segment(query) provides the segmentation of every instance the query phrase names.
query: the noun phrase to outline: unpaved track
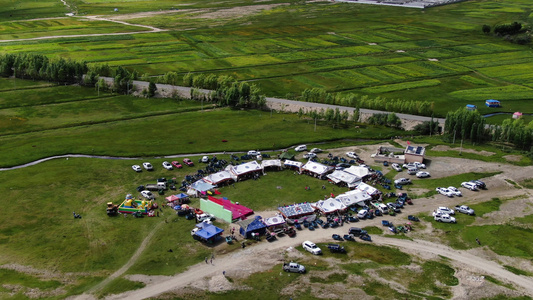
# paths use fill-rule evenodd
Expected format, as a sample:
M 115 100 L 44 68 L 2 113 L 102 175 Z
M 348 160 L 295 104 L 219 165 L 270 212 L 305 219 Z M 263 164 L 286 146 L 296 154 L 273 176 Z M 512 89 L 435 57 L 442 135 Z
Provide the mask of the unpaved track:
M 137 290 L 111 296 L 105 299 L 144 299 L 157 296 L 163 293 L 182 288 L 191 284 L 201 281 L 206 277 L 220 276 L 224 270 L 228 276 L 247 265 L 262 265 L 262 267 L 271 267 L 278 261 L 271 261 L 270 266 L 265 265 L 261 257 L 273 252 L 281 252 L 290 247 L 298 246 L 302 241 L 311 240 L 318 242 L 330 241 L 333 233 L 341 234 L 347 231 L 349 224 L 345 226 L 334 230 L 326 229 L 318 229 L 314 231 L 304 230 L 298 232 L 296 238 L 283 237 L 271 243 L 265 241 L 240 251 L 216 258 L 213 265 L 201 263 L 192 266 L 186 271 L 171 278 L 145 287 Z M 375 243 L 381 245 L 389 245 L 407 249 L 417 252 L 444 256 L 459 263 L 479 270 L 483 274 L 489 274 L 507 282 L 511 282 L 524 289 L 529 294 L 533 295 L 533 281 L 529 278 L 511 273 L 496 263 L 471 254 L 465 251 L 459 251 L 440 244 L 419 240 L 413 241 L 382 237 L 373 237 Z

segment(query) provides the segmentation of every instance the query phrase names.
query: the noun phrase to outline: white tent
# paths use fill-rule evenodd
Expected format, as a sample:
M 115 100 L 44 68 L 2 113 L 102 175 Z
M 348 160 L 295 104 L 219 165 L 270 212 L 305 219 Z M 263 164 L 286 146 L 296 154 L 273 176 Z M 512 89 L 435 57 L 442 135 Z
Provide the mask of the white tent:
M 309 161 L 303 166 L 302 167 L 302 171 L 306 171 L 318 177 L 320 177 L 324 176 L 333 170 L 334 170 L 334 168 L 330 166 L 323 165 L 323 164 L 311 161 Z
M 277 159 L 273 160 L 263 160 L 261 164 L 261 166 L 263 169 L 269 167 L 276 167 L 280 168 L 282 167 L 282 163 L 281 160 Z
M 234 175 L 238 177 L 246 174 L 252 172 L 258 171 L 262 171 L 263 170 L 260 164 L 256 161 L 251 161 L 239 165 L 233 166 L 229 166 L 225 169 L 228 170 Z
M 287 160 L 284 161 L 284 166 L 287 167 L 295 167 L 299 169 L 302 167 L 303 163 L 295 161 Z
M 328 175 L 327 176 L 328 179 L 336 184 L 343 182 L 350 188 L 357 186 L 357 184 L 361 182 L 361 178 L 357 176 L 341 170 L 335 170 L 334 172 Z
M 267 227 L 280 225 L 285 224 L 285 220 L 282 215 L 278 215 L 268 218 L 265 219 L 264 222 L 267 226 Z
M 358 190 L 356 189 L 337 196 L 336 199 L 339 199 L 346 207 L 356 204 L 360 206 L 364 206 L 365 205 L 365 201 L 369 201 L 373 198 L 364 191 Z
M 211 184 L 216 185 L 223 182 L 230 180 L 234 180 L 234 182 L 237 178 L 237 177 L 231 173 L 227 171 L 222 171 L 215 173 L 207 176 L 203 178 L 204 181 Z
M 344 210 L 348 207 L 340 200 L 336 198 L 330 198 L 326 200 L 320 200 L 313 205 L 316 209 L 318 209 L 324 213 L 324 214 L 328 214 L 336 212 L 340 210 Z
M 370 175 L 370 171 L 368 168 L 359 166 L 352 166 L 349 168 L 344 169 L 344 171 L 351 174 L 360 177 L 358 178 L 363 178 L 366 176 Z
M 380 193 L 381 192 L 377 189 L 365 183 L 361 182 L 356 188 L 358 190 L 365 191 L 368 195 L 372 196 Z

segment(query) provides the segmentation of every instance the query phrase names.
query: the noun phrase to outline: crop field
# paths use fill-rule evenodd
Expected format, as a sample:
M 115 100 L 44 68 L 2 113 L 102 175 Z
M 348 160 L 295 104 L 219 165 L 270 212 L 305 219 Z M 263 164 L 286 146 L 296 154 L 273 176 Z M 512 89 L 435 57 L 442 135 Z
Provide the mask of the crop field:
M 199 72 L 231 75 L 240 80 L 253 80 L 267 95 L 282 97 L 288 94 L 298 94 L 306 88 L 320 87 L 328 91 L 413 100 L 425 100 L 435 102 L 435 114 L 442 117 L 451 107 L 462 107 L 466 102 L 482 106 L 487 97 L 502 100 L 504 107 L 492 111 L 508 111 L 515 109 L 514 105 L 505 106 L 509 101 L 520 100 L 524 112 L 533 111 L 532 96 L 527 92 L 533 83 L 533 76 L 528 72 L 533 56 L 528 46 L 515 45 L 481 32 L 482 24 L 494 25 L 515 21 L 529 22 L 528 1 L 501 2 L 492 0 L 464 2 L 425 10 L 341 3 L 310 3 L 271 1 L 257 3 L 252 1 L 232 2 L 175 3 L 170 1 L 72 1 L 80 14 L 131 14 L 129 23 L 156 26 L 170 31 L 138 35 L 126 33 L 140 28 L 115 24 L 106 27 L 105 21 L 85 22 L 74 19 L 33 21 L 22 27 L 22 22 L 0 23 L 0 35 L 21 37 L 41 35 L 40 29 L 48 22 L 64 22 L 48 29 L 49 35 L 66 34 L 80 27 L 82 32 L 125 32 L 123 36 L 111 37 L 107 36 L 4 43 L 2 49 L 11 52 L 30 52 L 85 60 L 91 63 L 106 63 L 112 66 L 121 65 L 137 70 L 141 74 L 160 75 L 171 70 L 183 75 L 189 72 Z M 156 15 L 134 13 L 163 10 Z M 255 9 L 255 5 L 264 5 L 260 10 Z M 505 92 L 517 88 L 517 93 Z M 496 93 L 500 87 L 504 92 Z

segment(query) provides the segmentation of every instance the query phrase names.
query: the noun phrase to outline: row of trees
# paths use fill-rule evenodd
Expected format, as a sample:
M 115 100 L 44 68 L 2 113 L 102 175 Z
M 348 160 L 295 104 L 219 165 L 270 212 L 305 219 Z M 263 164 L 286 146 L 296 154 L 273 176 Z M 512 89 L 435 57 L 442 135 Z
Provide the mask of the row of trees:
M 195 88 L 191 89 L 191 99 L 200 100 L 213 103 L 222 106 L 228 106 L 234 108 L 263 108 L 266 104 L 266 97 L 262 95 L 260 89 L 256 86 L 252 84 L 252 85 L 246 82 L 237 82 L 235 81 L 227 85 L 220 85 L 217 89 L 206 94 L 200 91 L 199 88 Z
M 5 77 L 15 76 L 16 78 L 38 80 L 45 80 L 63 84 L 74 83 L 83 84 L 83 76 L 87 73 L 88 69 L 86 62 L 82 61 L 80 62 L 61 58 L 52 60 L 43 55 L 37 54 L 11 54 L 7 53 L 0 56 L 0 76 Z
M 373 114 L 369 119 L 368 117 L 367 123 L 368 123 L 372 125 L 382 125 L 390 127 L 399 128 L 401 128 L 401 119 L 394 113 L 379 113 L 377 114 Z
M 531 42 L 531 37 L 526 28 L 524 28 L 520 22 L 515 22 L 508 24 L 502 24 L 494 26 L 492 29 L 491 26 L 486 24 L 482 26 L 482 30 L 485 34 L 489 34 L 491 31 L 497 36 L 502 37 L 507 40 L 514 43 L 521 44 L 527 44 Z
M 326 92 L 324 89 L 314 88 L 304 90 L 298 100 L 309 102 L 332 104 L 353 107 L 357 107 L 403 113 L 415 114 L 428 116 L 432 115 L 434 104 L 433 102 L 398 99 L 388 99 L 381 97 L 371 98 L 366 95 L 358 98 L 354 94 L 346 95 L 340 95 Z
M 504 120 L 501 126 L 497 125 L 493 125 L 487 126 L 485 118 L 477 111 L 470 111 L 465 108 L 462 108 L 454 112 L 449 112 L 446 117 L 445 131 L 448 135 L 462 139 L 469 139 L 473 142 L 480 142 L 489 141 L 513 143 L 517 149 L 528 151 L 532 151 L 533 143 L 533 121 L 527 124 L 521 119 L 516 120 L 510 119 Z
M 298 118 L 307 117 L 313 120 L 326 122 L 328 125 L 332 125 L 334 127 L 343 125 L 347 125 L 350 120 L 355 123 L 359 122 L 360 117 L 360 113 L 359 108 L 356 108 L 351 115 L 348 111 L 344 110 L 341 112 L 339 108 L 333 109 L 329 108 L 325 109 L 315 110 L 305 110 L 301 107 L 298 112 Z

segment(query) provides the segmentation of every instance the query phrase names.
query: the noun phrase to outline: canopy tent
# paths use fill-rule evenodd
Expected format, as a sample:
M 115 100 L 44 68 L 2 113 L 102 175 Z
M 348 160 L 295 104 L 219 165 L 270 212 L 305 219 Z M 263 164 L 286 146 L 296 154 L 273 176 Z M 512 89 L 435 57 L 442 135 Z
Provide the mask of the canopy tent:
M 224 230 L 215 226 L 215 225 L 210 224 L 202 222 L 198 224 L 196 224 L 196 228 L 198 228 L 198 230 L 193 230 L 193 236 L 194 236 L 199 239 L 208 242 L 212 242 L 216 240 L 222 233 Z
M 243 219 L 253 214 L 254 212 L 253 210 L 237 203 L 232 203 L 229 199 L 225 198 L 217 198 L 210 196 L 208 196 L 208 200 L 222 206 L 225 209 L 231 211 L 232 215 L 232 220 Z
M 252 237 L 252 233 L 256 233 L 260 235 L 264 234 L 266 230 L 266 226 L 262 221 L 260 216 L 256 216 L 256 217 L 252 219 L 248 219 L 241 221 L 237 223 L 240 227 L 240 231 L 239 229 L 240 234 L 246 238 L 250 238 Z
M 237 177 L 240 177 L 246 174 L 254 172 L 262 171 L 262 168 L 260 164 L 256 161 L 251 161 L 239 165 L 233 166 L 227 166 L 230 167 L 225 169 L 227 170 Z
M 352 166 L 350 167 L 343 170 L 343 171 L 358 177 L 361 178 L 363 178 L 370 175 L 371 172 L 370 171 L 368 168 L 360 166 Z
M 281 170 L 282 169 L 282 165 L 281 160 L 277 159 L 273 160 L 266 160 L 262 161 L 261 166 L 264 169 L 269 167 L 273 167 L 277 168 Z
M 501 104 L 500 101 L 492 99 L 489 99 L 488 101 L 487 99 L 485 103 L 487 107 L 500 107 Z
M 326 176 L 331 181 L 336 184 L 343 183 L 347 185 L 350 188 L 356 187 L 358 183 L 362 181 L 361 177 L 352 174 L 347 172 L 345 172 L 342 170 L 335 170 L 334 172 Z
M 335 212 L 344 210 L 347 208 L 342 201 L 336 198 L 329 198 L 325 200 L 320 200 L 314 204 L 314 207 L 322 212 L 322 213 L 327 214 L 335 213 Z
M 302 167 L 302 172 L 306 172 L 318 178 L 321 178 L 325 176 L 333 170 L 334 170 L 334 168 L 323 164 L 311 161 L 309 161 L 304 165 Z
M 358 190 L 366 192 L 368 195 L 372 196 L 380 194 L 381 192 L 377 189 L 363 182 L 362 182 L 355 188 Z
M 282 215 L 278 215 L 265 219 L 265 221 L 264 222 L 267 227 L 270 227 L 282 225 L 286 223 L 285 220 Z
M 523 113 L 518 111 L 514 113 L 513 114 L 512 118 L 514 119 L 518 119 L 522 117 L 523 115 Z
M 285 160 L 284 163 L 284 165 L 287 169 L 287 167 L 298 168 L 296 169 L 300 170 L 303 164 L 303 163 L 296 161 L 289 160 Z
M 354 205 L 364 206 L 365 205 L 365 201 L 369 201 L 373 198 L 364 191 L 355 189 L 356 190 L 349 191 L 336 197 L 338 199 L 347 207 Z
M 211 190 L 211 189 L 215 188 L 215 186 L 202 180 L 198 180 L 190 185 L 187 192 L 190 196 L 191 195 L 198 197 L 200 195 L 205 195 L 207 191 Z
M 311 204 L 306 202 L 304 203 L 295 204 L 281 207 L 278 207 L 278 209 L 285 218 L 299 218 L 306 215 L 312 214 L 314 213 L 314 209 L 311 205 Z
M 287 151 L 283 152 L 280 156 L 279 154 L 279 159 L 284 160 L 294 160 L 295 155 L 290 153 Z
M 476 110 L 477 108 L 477 106 L 476 105 L 468 104 L 466 106 L 467 111 L 468 110 Z
M 181 194 L 172 195 L 168 197 L 164 198 L 169 202 L 175 202 L 181 204 L 189 201 L 189 195 L 183 193 L 179 193 Z
M 204 181 L 213 185 L 218 185 L 224 182 L 233 180 L 234 181 L 238 178 L 231 173 L 227 171 L 221 171 L 219 172 L 215 173 L 207 176 L 203 178 Z

